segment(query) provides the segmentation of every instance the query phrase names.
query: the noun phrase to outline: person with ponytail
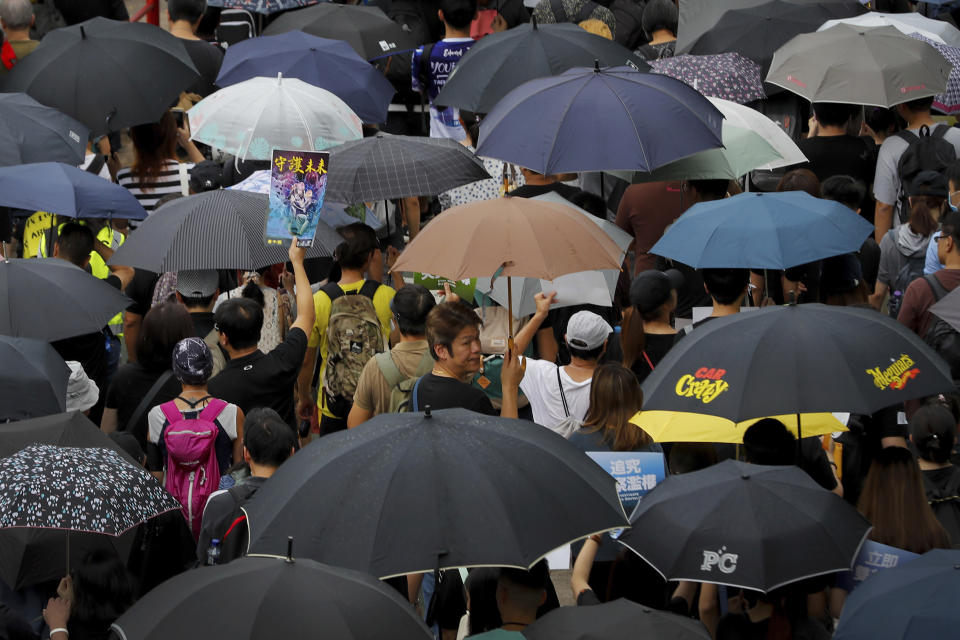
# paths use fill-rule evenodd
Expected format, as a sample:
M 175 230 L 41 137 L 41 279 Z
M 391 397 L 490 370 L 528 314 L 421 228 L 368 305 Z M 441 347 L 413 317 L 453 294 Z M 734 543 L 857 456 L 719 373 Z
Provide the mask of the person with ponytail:
M 632 307 L 624 315 L 621 342 L 623 353 L 623 365 L 633 371 L 639 382 L 643 382 L 676 341 L 676 333 L 671 324 L 671 316 L 677 305 L 677 290 L 683 285 L 683 275 L 677 270 L 666 271 L 648 270 L 636 275 L 630 287 L 630 300 Z
M 251 299 L 261 307 L 264 317 L 258 348 L 261 352 L 268 353 L 282 342 L 293 319 L 293 300 L 292 285 L 287 289 L 288 282 L 281 285 L 285 278 L 289 280 L 290 275 L 284 269 L 283 265 L 275 265 L 253 271 L 245 272 L 240 286 L 220 295 L 217 300 L 214 310 L 227 300 L 241 297 Z
M 957 421 L 952 412 L 940 403 L 924 405 L 915 412 L 910 420 L 911 440 L 918 452 L 918 463 L 921 471 L 926 498 L 937 518 L 949 534 L 954 547 L 960 546 L 960 469 L 949 462 L 957 437 Z

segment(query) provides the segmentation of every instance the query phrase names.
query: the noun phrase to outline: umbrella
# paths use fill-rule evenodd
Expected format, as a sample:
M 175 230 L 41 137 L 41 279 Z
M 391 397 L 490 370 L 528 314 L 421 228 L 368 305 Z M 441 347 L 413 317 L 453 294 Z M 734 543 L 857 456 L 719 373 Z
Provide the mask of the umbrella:
M 855 17 L 826 21 L 817 31 L 823 31 L 837 24 L 846 24 L 858 27 L 867 27 L 890 26 L 907 35 L 916 33 L 931 40 L 935 43 L 952 47 L 960 47 L 960 30 L 948 22 L 929 18 L 919 13 L 886 13 L 874 11 Z
M 942 93 L 937 94 L 934 98 L 933 107 L 946 114 L 954 114 L 960 111 L 960 47 L 940 44 L 915 32 L 910 37 L 927 43 L 934 47 L 952 66 L 948 77 L 946 90 Z
M 957 331 L 960 331 L 960 289 L 956 289 L 951 291 L 940 300 L 930 307 L 929 312 L 941 319 Z
M 294 30 L 300 30 L 312 35 L 347 42 L 363 59 L 370 60 L 414 49 L 419 45 L 395 22 L 388 17 L 380 8 L 371 6 L 347 6 L 330 3 L 322 3 L 285 13 L 272 22 L 264 31 L 262 35 L 275 35 Z
M 651 62 L 652 72 L 671 76 L 688 84 L 706 96 L 720 98 L 742 104 L 764 99 L 766 95 L 762 85 L 761 66 L 736 52 L 711 55 L 696 55 L 684 54 Z
M 684 83 L 667 76 L 643 73 L 622 67 L 610 69 L 572 69 L 558 76 L 532 80 L 515 89 L 502 99 L 481 123 L 478 155 L 508 161 L 544 174 L 583 171 L 619 170 L 650 170 L 700 151 L 721 146 L 721 114 L 706 98 Z
M 65 412 L 66 392 L 70 370 L 56 351 L 46 342 L 25 338 L 13 338 L 0 335 L 0 361 L 3 365 L 0 369 L 0 420 L 19 420 Z
M 525 82 L 537 78 L 553 76 L 574 67 L 590 67 L 596 62 L 605 67 L 630 66 L 639 70 L 647 70 L 649 65 L 620 44 L 588 32 L 572 23 L 538 25 L 534 17 L 532 22 L 484 37 L 460 59 L 433 103 L 444 106 L 453 106 L 479 113 L 489 113 L 498 102 L 511 91 Z
M 6 423 L 0 423 L 0 458 L 12 455 L 28 446 L 37 444 L 84 448 L 95 447 L 114 450 L 120 456 L 132 464 L 140 464 L 87 418 L 83 413 L 75 411 L 67 413 L 59 413 L 32 419 Z
M 728 460 L 702 470 L 668 477 L 643 498 L 631 516 L 631 526 L 618 540 L 639 555 L 667 579 L 723 584 L 766 592 L 789 583 L 824 574 L 849 570 L 871 528 L 870 523 L 840 497 L 822 488 L 802 470 L 794 466 L 764 466 Z
M 304 558 L 256 557 L 248 556 L 222 566 L 208 567 L 180 574 L 150 592 L 111 625 L 119 637 L 144 640 L 195 637 L 199 634 L 214 638 L 265 640 L 276 638 L 304 638 L 319 634 L 327 640 L 429 640 L 431 635 L 412 606 L 392 588 L 363 573 L 327 566 Z
M 36 50 L 17 64 L 9 73 L 3 85 L 6 92 L 24 92 L 41 102 L 81 121 L 94 134 L 119 131 L 129 126 L 159 121 L 166 109 L 175 102 L 180 93 L 196 81 L 198 73 L 184 47 L 177 38 L 155 26 L 142 23 L 119 22 L 98 17 L 79 24 L 51 31 Z
M 838 640 L 849 640 L 861 638 L 878 638 L 912 640 L 953 637 L 959 624 L 957 595 L 960 590 L 960 551 L 935 549 L 903 565 L 877 573 L 864 582 L 847 597 L 834 637 Z
M 775 54 L 766 81 L 784 88 L 813 102 L 834 102 L 889 107 L 904 102 L 945 92 L 951 65 L 935 48 L 905 36 L 893 27 L 864 28 L 841 24 L 822 32 L 800 35 L 783 45 Z
M 56 161 L 77 165 L 83 162 L 89 132 L 83 125 L 53 108 L 44 106 L 26 94 L 18 93 L 0 94 L 0 136 L 9 141 L 0 146 L 0 166 L 4 166 L 46 161 Z
M 644 382 L 644 410 L 631 420 L 651 433 L 661 429 L 696 430 L 698 438 L 662 438 L 714 442 L 739 442 L 743 433 L 733 433 L 737 423 L 757 417 L 839 411 L 866 414 L 909 400 L 939 393 L 953 388 L 948 366 L 916 334 L 894 320 L 872 310 L 805 304 L 769 308 L 713 320 L 679 341 Z
M 239 9 L 264 15 L 269 15 L 280 12 L 305 7 L 315 4 L 321 0 L 208 0 L 207 5 L 213 7 L 219 7 L 231 9 Z
M 279 72 L 286 78 L 299 79 L 311 85 L 327 90 L 340 98 L 365 122 L 386 122 L 388 107 L 395 90 L 382 73 L 362 58 L 345 42 L 316 37 L 300 31 L 291 31 L 279 35 L 254 38 L 239 42 L 228 49 L 216 80 L 218 86 L 225 87 L 256 77 L 276 77 Z
M 672 259 L 695 268 L 730 268 L 785 269 L 825 258 L 858 251 L 864 240 L 871 232 L 871 225 L 847 207 L 837 202 L 816 198 L 802 191 L 775 193 L 750 192 L 715 201 L 696 204 L 684 213 L 651 249 L 651 253 Z
M 342 145 L 331 152 L 327 189 L 327 195 L 337 201 L 354 203 L 405 197 L 437 194 L 462 185 L 490 178 L 481 161 L 467 148 L 453 140 L 397 135 L 379 133 L 372 137 Z
M 612 476 L 557 434 L 527 421 L 486 416 L 458 408 L 426 413 L 383 414 L 355 429 L 336 433 L 308 445 L 284 464 L 244 508 L 248 515 L 251 553 L 281 553 L 292 535 L 306 557 L 385 577 L 444 568 L 472 566 L 530 567 L 552 549 L 589 534 L 623 526 L 625 519 Z
M 279 74 L 277 78 L 253 78 L 215 92 L 195 105 L 188 112 L 192 138 L 233 154 L 242 160 L 270 160 L 273 149 L 320 151 L 362 137 L 361 121 L 345 102 L 330 92 L 296 79 L 283 79 Z
M 703 624 L 691 618 L 653 609 L 622 598 L 593 606 L 560 607 L 551 611 L 523 630 L 523 636 L 529 640 L 632 640 L 643 637 L 654 638 L 670 638 L 674 640 L 709 640 L 710 636 Z
M 106 218 L 141 220 L 147 216 L 146 212 L 133 195 L 127 189 L 77 167 L 56 162 L 45 162 L 6 167 L 0 167 L 0 205 L 25 210 L 30 212 L 38 210 L 50 212 L 64 217 L 85 219 Z
M 109 263 L 131 266 L 159 273 L 192 269 L 240 269 L 251 270 L 287 261 L 287 247 L 283 245 L 265 245 L 263 238 L 268 208 L 268 196 L 235 190 L 215 190 L 171 201 L 159 209 L 142 224 L 114 254 Z M 319 221 L 313 245 L 307 251 L 307 258 L 330 256 L 333 250 L 344 239 L 325 223 Z
M 127 308 L 133 302 L 114 287 L 67 261 L 56 258 L 0 260 L 0 298 L 6 302 L 0 313 L 0 334 L 49 341 L 53 341 L 99 331 L 119 312 Z
M 772 0 L 759 5 L 741 8 L 728 8 L 711 28 L 697 38 L 684 52 L 695 54 L 714 54 L 736 52 L 758 63 L 763 67 L 768 66 L 775 51 L 794 36 L 814 31 L 828 19 L 848 17 L 864 13 L 864 9 L 856 2 L 819 2 L 800 4 L 783 0 Z

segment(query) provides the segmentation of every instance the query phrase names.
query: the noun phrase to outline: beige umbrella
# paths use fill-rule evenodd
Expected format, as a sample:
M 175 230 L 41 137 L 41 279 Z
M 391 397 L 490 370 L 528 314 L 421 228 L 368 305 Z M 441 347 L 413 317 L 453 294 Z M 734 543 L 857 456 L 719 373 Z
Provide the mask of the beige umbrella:
M 394 270 L 422 272 L 454 279 L 500 275 L 506 276 L 510 288 L 510 277 L 515 276 L 551 280 L 562 275 L 584 271 L 620 268 L 622 252 L 615 242 L 591 220 L 567 206 L 523 198 L 503 198 L 470 203 L 451 208 L 430 222 L 405 249 L 394 266 Z

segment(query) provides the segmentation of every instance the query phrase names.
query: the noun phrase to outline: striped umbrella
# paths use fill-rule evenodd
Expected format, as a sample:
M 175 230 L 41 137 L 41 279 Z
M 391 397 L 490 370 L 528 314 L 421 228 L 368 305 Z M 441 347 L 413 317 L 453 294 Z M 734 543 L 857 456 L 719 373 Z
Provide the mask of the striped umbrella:
M 191 269 L 238 269 L 251 270 L 287 261 L 287 246 L 265 245 L 264 235 L 269 196 L 232 190 L 216 190 L 170 201 L 145 220 L 113 256 L 109 263 L 131 266 L 159 273 Z M 307 250 L 307 258 L 331 256 L 334 248 L 344 239 L 328 225 L 320 220 L 312 247 Z
M 945 92 L 935 95 L 933 107 L 947 114 L 952 114 L 960 112 L 960 48 L 939 43 L 919 33 L 911 33 L 909 37 L 928 43 L 940 52 L 952 66 L 948 77 Z

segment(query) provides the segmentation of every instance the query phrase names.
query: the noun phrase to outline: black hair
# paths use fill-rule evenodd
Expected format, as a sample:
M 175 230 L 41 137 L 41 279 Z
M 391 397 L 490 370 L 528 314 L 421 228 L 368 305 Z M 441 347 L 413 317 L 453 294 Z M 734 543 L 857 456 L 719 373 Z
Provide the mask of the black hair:
M 432 293 L 423 286 L 414 284 L 405 286 L 396 293 L 391 303 L 391 307 L 399 330 L 401 334 L 411 336 L 420 336 L 425 334 L 427 316 L 436 305 L 435 299 Z
M 171 21 L 186 20 L 191 24 L 198 22 L 204 14 L 207 5 L 206 0 L 168 0 L 168 8 L 169 16 Z
M 252 280 L 246 284 L 241 291 L 241 297 L 252 300 L 258 304 L 263 309 L 266 303 L 264 294 L 259 285 L 254 281 Z
M 909 111 L 916 113 L 929 112 L 932 107 L 934 96 L 927 96 L 929 97 L 920 98 L 902 103 Z
M 547 582 L 550 578 L 548 565 L 546 559 L 541 559 L 528 570 L 510 567 L 505 567 L 501 568 L 499 576 L 499 581 L 504 582 L 508 582 L 519 587 L 532 590 L 541 590 L 546 589 Z
M 135 599 L 135 584 L 124 564 L 113 552 L 102 549 L 98 549 L 87 554 L 80 565 L 72 571 L 72 579 L 73 597 L 70 614 L 71 622 L 81 621 L 105 627 L 112 623 L 132 605 Z
M 816 118 L 819 123 L 826 126 L 845 126 L 854 115 L 858 107 L 850 104 L 836 103 L 814 102 L 812 108 Z
M 59 256 L 77 266 L 83 268 L 88 260 L 90 254 L 94 248 L 94 235 L 92 231 L 87 225 L 83 225 L 76 222 L 68 222 L 59 229 L 56 242 Z
M 479 128 L 483 116 L 481 114 L 463 109 L 459 109 L 459 115 L 460 119 L 466 133 L 473 147 L 477 146 L 479 139 Z
M 690 186 L 696 190 L 701 199 L 708 200 L 715 200 L 724 198 L 729 190 L 729 181 L 725 179 L 698 179 L 686 181 Z
M 222 304 L 215 313 L 215 322 L 220 332 L 226 335 L 232 348 L 240 350 L 256 346 L 259 342 L 263 323 L 263 309 L 256 301 L 243 297 L 228 300 Z
M 606 343 L 592 349 L 581 349 L 574 347 L 567 343 L 567 347 L 571 357 L 575 357 L 587 360 L 596 360 L 600 357 L 604 350 Z
M 363 223 L 358 222 L 336 229 L 345 240 L 337 246 L 334 252 L 334 258 L 341 268 L 360 269 L 365 267 L 373 252 L 379 248 L 376 232 L 369 226 Z
M 270 408 L 255 408 L 250 411 L 245 418 L 243 443 L 254 463 L 276 468 L 289 458 L 292 451 L 296 449 L 297 443 L 297 437 L 293 430 L 281 417 L 276 411 Z
M 701 272 L 704 283 L 709 294 L 718 304 L 727 305 L 735 303 L 743 294 L 749 283 L 749 270 L 736 268 L 703 268 Z
M 948 165 L 943 172 L 943 176 L 955 187 L 960 188 L 960 160 L 956 160 Z
M 864 110 L 864 121 L 870 129 L 877 133 L 889 134 L 891 126 L 896 130 L 899 126 L 899 121 L 895 110 L 881 107 L 866 107 Z
M 186 307 L 176 302 L 165 302 L 152 307 L 144 317 L 137 340 L 137 362 L 148 371 L 161 372 L 170 369 L 174 347 L 182 340 L 192 336 L 194 331 L 193 322 Z
M 747 461 L 755 464 L 770 465 L 792 465 L 796 460 L 796 439 L 781 421 L 771 418 L 764 418 L 751 425 L 744 433 L 743 438 L 744 452 Z
M 717 456 L 716 449 L 712 443 L 677 442 L 671 446 L 669 456 L 669 469 L 671 474 L 681 474 L 701 470 L 717 463 Z
M 569 198 L 569 202 L 583 209 L 595 217 L 606 221 L 606 207 L 603 198 L 595 194 L 584 191 L 580 191 Z
M 928 397 L 923 400 L 923 405 L 934 405 L 941 406 L 949 410 L 953 415 L 957 423 L 960 424 L 960 396 L 956 392 L 950 393 L 940 394 Z
M 675 36 L 677 35 L 679 15 L 678 8 L 673 0 L 651 0 L 642 11 L 642 28 L 648 38 L 652 38 L 653 33 L 658 30 L 668 30 Z
M 848 175 L 834 175 L 824 180 L 821 184 L 821 197 L 825 199 L 835 201 L 840 203 L 855 211 L 861 207 L 866 193 L 865 185 L 859 180 Z
M 951 411 L 942 405 L 935 404 L 920 407 L 912 416 L 910 422 L 911 435 L 920 457 L 935 463 L 944 463 L 949 461 L 953 447 L 957 438 L 957 422 Z
M 479 567 L 470 570 L 464 585 L 468 595 L 470 604 L 469 615 L 469 635 L 474 635 L 497 629 L 503 624 L 496 601 L 496 592 L 500 569 L 493 567 Z
M 443 345 L 450 353 L 454 339 L 466 328 L 482 326 L 482 320 L 473 310 L 470 306 L 462 301 L 446 302 L 437 305 L 427 314 L 426 333 L 430 353 L 434 360 L 440 361 L 437 347 Z
M 207 307 L 212 303 L 216 293 L 216 292 L 208 296 L 185 296 L 182 294 L 179 295 L 184 306 L 188 308 Z
M 466 29 L 470 25 L 477 13 L 477 0 L 440 0 L 439 8 L 443 13 L 443 18 L 445 22 L 455 29 Z
M 949 210 L 942 216 L 940 223 L 941 234 L 949 236 L 953 238 L 955 244 L 960 245 L 960 212 Z

